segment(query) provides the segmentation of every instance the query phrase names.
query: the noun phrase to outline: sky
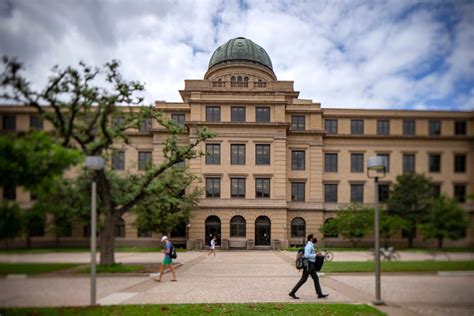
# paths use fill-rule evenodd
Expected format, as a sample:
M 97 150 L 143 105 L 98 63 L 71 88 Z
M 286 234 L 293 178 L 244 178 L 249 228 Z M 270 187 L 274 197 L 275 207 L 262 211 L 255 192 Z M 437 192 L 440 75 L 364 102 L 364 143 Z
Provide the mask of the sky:
M 184 79 L 202 79 L 207 70 L 210 57 L 216 48 L 232 38 L 242 36 L 250 39 L 265 49 L 271 58 L 276 76 L 280 80 L 292 80 L 301 98 L 320 102 L 323 108 L 358 108 L 440 110 L 474 110 L 474 1 L 442 1 L 420 2 L 399 0 L 389 1 L 274 1 L 255 0 L 225 1 L 212 0 L 179 1 L 61 0 L 0 0 L 0 55 L 16 56 L 27 65 L 26 75 L 36 88 L 44 85 L 53 66 L 77 65 L 80 61 L 99 66 L 113 59 L 121 60 L 121 72 L 124 78 L 145 83 L 145 101 L 150 104 L 157 100 L 182 101 L 177 90 L 184 89 Z

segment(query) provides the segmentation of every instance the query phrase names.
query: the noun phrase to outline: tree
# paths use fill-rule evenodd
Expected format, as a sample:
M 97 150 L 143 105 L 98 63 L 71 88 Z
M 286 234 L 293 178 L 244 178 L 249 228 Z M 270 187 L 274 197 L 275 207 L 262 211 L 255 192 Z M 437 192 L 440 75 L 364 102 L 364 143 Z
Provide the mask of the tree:
M 97 182 L 98 194 L 104 209 L 100 231 L 100 263 L 108 266 L 115 262 L 114 249 L 114 231 L 117 220 L 142 202 L 147 196 L 153 181 L 177 163 L 204 154 L 196 149 L 200 143 L 216 135 L 204 128 L 193 127 L 190 137 L 191 141 L 186 145 L 178 145 L 178 135 L 185 133 L 185 128 L 164 118 L 161 112 L 142 105 L 144 99 L 135 95 L 145 88 L 141 83 L 134 81 L 125 81 L 119 73 L 119 62 L 115 60 L 105 64 L 103 69 L 90 67 L 81 62 L 78 69 L 71 67 L 64 68 L 54 67 L 45 87 L 38 91 L 34 90 L 22 74 L 23 65 L 14 58 L 3 57 L 4 69 L 0 77 L 0 83 L 3 89 L 2 99 L 34 107 L 53 126 L 55 135 L 65 148 L 78 148 L 85 157 L 90 155 L 107 157 L 118 142 L 128 144 L 128 132 L 139 127 L 144 120 L 155 119 L 165 128 L 169 135 L 163 145 L 164 160 L 161 164 L 155 165 L 136 177 L 136 187 L 126 195 L 127 199 L 120 197 L 121 203 L 117 204 L 112 194 L 112 188 L 107 173 L 107 169 L 94 171 Z
M 447 238 L 453 240 L 462 239 L 469 224 L 466 211 L 460 206 L 456 200 L 443 196 L 431 200 L 430 207 L 424 223 L 420 225 L 420 227 L 424 234 L 424 238 L 433 238 L 437 239 L 437 245 L 440 250 L 442 248 L 444 239 Z
M 398 233 L 402 230 L 407 229 L 408 225 L 408 222 L 402 218 L 396 215 L 390 215 L 386 210 L 382 210 L 380 214 L 380 235 L 384 240 L 384 247 L 386 248 L 388 247 L 391 236 Z
M 2 201 L 0 205 L 0 238 L 4 240 L 5 246 L 8 249 L 8 240 L 13 239 L 17 237 L 21 234 L 23 221 L 22 220 L 21 210 L 17 203 L 10 203 L 6 201 Z
M 422 222 L 427 213 L 430 199 L 429 193 L 431 184 L 430 180 L 423 175 L 412 173 L 408 173 L 397 176 L 395 185 L 391 191 L 387 204 L 387 208 L 390 215 L 396 215 L 406 220 L 407 222 L 405 231 L 408 239 L 408 247 L 413 247 L 413 240 L 415 236 L 416 228 L 417 224 Z

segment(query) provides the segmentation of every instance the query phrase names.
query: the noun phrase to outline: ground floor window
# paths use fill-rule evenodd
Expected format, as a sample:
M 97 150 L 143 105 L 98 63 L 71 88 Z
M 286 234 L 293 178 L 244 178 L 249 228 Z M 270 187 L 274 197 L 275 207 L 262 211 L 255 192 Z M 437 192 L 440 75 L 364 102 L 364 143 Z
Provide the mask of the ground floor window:
M 246 237 L 246 223 L 245 219 L 241 216 L 235 216 L 231 219 L 230 224 L 230 237 Z
M 115 226 L 115 237 L 125 237 L 125 221 L 121 218 L 119 218 Z
M 305 222 L 303 218 L 297 217 L 298 218 L 294 218 L 291 223 L 291 237 L 294 238 L 304 238 L 305 236 Z
M 271 223 L 270 219 L 266 216 L 261 216 L 256 219 L 255 224 L 255 245 L 270 245 L 271 243 Z
M 205 241 L 206 245 L 209 245 L 211 239 L 215 236 L 216 236 L 216 244 L 220 245 L 221 239 L 221 222 L 219 218 L 219 217 L 213 215 L 208 217 L 205 222 Z

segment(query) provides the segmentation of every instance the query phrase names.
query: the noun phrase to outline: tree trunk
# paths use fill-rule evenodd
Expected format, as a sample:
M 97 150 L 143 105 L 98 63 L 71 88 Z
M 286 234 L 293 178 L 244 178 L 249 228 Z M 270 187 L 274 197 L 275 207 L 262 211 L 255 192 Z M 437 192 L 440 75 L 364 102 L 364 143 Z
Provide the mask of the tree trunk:
M 438 249 L 441 249 L 442 247 L 443 241 L 443 237 L 438 237 Z
M 115 263 L 114 256 L 115 235 L 115 231 L 116 217 L 114 214 L 113 210 L 107 210 L 103 225 L 100 231 L 100 265 L 111 265 Z

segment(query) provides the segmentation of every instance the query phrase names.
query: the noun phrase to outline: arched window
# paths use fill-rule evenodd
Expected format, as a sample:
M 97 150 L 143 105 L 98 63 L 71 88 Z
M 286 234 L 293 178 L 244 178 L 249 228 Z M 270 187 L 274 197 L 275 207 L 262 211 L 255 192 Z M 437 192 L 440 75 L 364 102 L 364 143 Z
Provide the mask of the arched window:
M 232 76 L 231 79 L 231 81 L 236 81 L 236 77 L 234 76 Z
M 238 76 L 237 79 L 238 82 L 242 82 L 243 81 L 242 76 Z
M 217 81 L 220 82 L 223 80 L 219 78 Z
M 117 222 L 115 226 L 115 237 L 125 237 L 125 221 L 120 217 L 117 221 Z
M 324 234 L 325 239 L 326 238 L 329 238 L 338 237 L 338 234 L 336 233 L 328 233 Z M 334 220 L 333 218 L 329 218 L 325 220 L 325 224 L 327 224 Z
M 213 215 L 208 217 L 207 218 L 205 222 L 205 241 L 206 245 L 209 245 L 209 243 L 212 237 L 216 236 L 216 244 L 220 245 L 221 239 L 221 222 L 219 218 L 219 217 Z
M 244 81 L 247 82 L 249 81 L 249 77 L 245 76 L 247 77 L 244 77 Z
M 270 245 L 271 243 L 271 223 L 270 219 L 266 216 L 261 216 L 256 219 L 255 224 L 255 245 Z
M 246 237 L 246 223 L 245 219 L 241 216 L 235 216 L 231 219 L 230 224 L 230 237 Z
M 304 238 L 306 233 L 305 230 L 305 223 L 304 219 L 300 217 L 297 217 L 293 219 L 291 223 L 291 237 L 294 238 Z

